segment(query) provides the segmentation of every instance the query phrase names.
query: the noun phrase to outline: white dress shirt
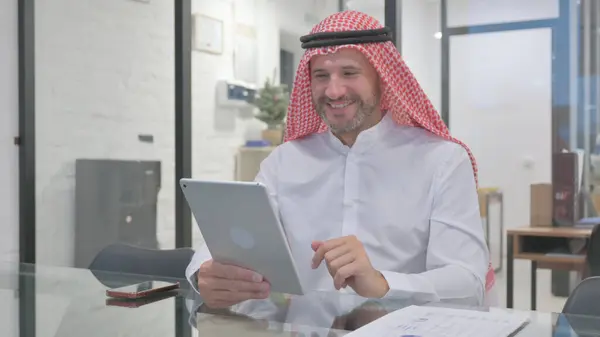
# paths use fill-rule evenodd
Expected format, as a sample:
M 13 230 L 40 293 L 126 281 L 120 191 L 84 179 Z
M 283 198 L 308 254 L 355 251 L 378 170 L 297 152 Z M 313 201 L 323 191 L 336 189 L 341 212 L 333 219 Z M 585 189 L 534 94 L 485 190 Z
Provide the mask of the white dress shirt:
M 312 241 L 354 235 L 361 241 L 374 268 L 382 272 L 391 289 L 385 297 L 404 297 L 410 293 L 420 294 L 434 300 L 468 300 L 474 305 L 484 305 L 485 281 L 489 258 L 489 252 L 485 241 L 473 171 L 468 155 L 464 148 L 420 128 L 398 125 L 387 114 L 378 125 L 360 133 L 353 147 L 346 146 L 329 131 L 279 145 L 263 162 L 256 180 L 266 185 L 280 216 L 303 282 L 307 289 L 336 291 L 324 262 L 315 270 L 311 269 Z M 195 275 L 201 264 L 212 257 L 205 246 L 197 250 L 185 274 L 193 286 L 197 290 Z

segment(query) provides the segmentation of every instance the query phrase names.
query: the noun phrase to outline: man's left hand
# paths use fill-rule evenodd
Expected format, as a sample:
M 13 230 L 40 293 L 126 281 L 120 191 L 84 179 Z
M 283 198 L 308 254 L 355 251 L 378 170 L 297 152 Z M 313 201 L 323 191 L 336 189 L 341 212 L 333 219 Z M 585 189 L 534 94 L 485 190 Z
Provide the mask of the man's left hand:
M 354 235 L 334 239 L 323 242 L 317 241 L 312 243 L 312 248 L 315 253 L 312 262 L 313 269 L 317 269 L 324 259 L 329 272 L 333 278 L 335 288 L 338 290 L 348 285 L 360 296 L 371 298 L 382 298 L 389 290 L 389 286 L 383 275 L 372 266 L 370 261 L 362 244 Z

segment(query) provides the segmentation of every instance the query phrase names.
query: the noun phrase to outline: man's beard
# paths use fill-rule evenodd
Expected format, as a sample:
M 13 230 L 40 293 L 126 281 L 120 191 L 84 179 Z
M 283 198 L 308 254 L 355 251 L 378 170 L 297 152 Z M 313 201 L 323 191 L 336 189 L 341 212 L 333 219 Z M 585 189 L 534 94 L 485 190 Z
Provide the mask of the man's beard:
M 325 96 L 320 97 L 315 103 L 315 109 L 324 122 L 334 134 L 341 134 L 355 131 L 362 126 L 367 118 L 372 115 L 376 108 L 378 103 L 375 94 L 373 97 L 372 102 L 362 100 L 359 95 L 354 94 L 352 95 L 346 96 L 342 99 L 331 100 Z M 353 118 L 349 121 L 342 125 L 337 125 L 330 122 L 326 115 L 326 108 L 328 104 L 333 101 L 340 101 L 353 102 L 356 106 L 356 112 Z

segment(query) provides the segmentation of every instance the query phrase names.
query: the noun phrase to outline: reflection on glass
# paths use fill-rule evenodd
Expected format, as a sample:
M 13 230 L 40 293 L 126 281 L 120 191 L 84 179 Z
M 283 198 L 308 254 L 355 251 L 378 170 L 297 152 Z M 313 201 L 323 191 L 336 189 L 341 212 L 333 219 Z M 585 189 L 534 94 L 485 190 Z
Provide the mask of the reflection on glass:
M 174 56 L 173 2 L 102 1 L 94 3 L 62 0 L 54 3 L 36 2 L 36 100 L 37 258 L 37 263 L 86 268 L 101 249 L 113 243 L 121 243 L 150 248 L 174 248 L 174 242 L 174 80 Z

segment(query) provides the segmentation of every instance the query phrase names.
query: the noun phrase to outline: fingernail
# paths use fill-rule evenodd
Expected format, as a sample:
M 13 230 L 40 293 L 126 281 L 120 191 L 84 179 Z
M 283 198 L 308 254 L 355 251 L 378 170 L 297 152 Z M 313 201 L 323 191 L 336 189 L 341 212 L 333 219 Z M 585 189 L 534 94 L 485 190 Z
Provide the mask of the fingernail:
M 253 277 L 253 281 L 256 282 L 261 282 L 263 279 L 262 275 L 256 274 L 254 274 Z

